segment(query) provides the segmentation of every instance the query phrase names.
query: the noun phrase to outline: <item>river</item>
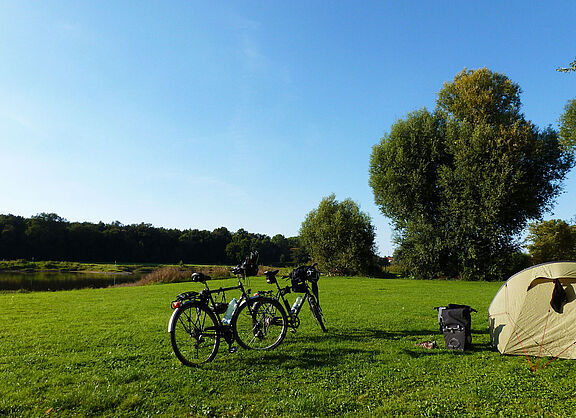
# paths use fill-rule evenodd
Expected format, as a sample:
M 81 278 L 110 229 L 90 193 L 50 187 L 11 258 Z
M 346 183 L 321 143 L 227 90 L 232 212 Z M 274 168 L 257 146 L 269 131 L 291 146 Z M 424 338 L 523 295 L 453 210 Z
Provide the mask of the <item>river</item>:
M 65 290 L 85 288 L 97 288 L 106 287 L 118 284 L 135 282 L 142 277 L 138 274 L 80 273 L 68 272 L 64 273 L 56 272 L 35 272 L 31 273 L 21 272 L 0 272 L 0 290 L 15 290 L 46 291 Z

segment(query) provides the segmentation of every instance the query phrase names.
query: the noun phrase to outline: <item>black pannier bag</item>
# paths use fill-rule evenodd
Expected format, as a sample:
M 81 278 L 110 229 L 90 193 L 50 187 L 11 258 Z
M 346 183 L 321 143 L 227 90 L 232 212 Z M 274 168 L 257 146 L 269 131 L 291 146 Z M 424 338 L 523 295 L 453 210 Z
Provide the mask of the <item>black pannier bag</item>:
M 250 254 L 245 260 L 242 264 L 241 266 L 244 270 L 246 276 L 256 276 L 258 273 L 258 265 L 259 255 L 257 251 L 255 251 L 250 253 Z
M 290 279 L 291 279 L 292 291 L 297 292 L 306 292 L 306 286 L 305 282 L 307 278 L 307 271 L 309 268 L 309 266 L 302 266 L 292 270 L 289 275 Z
M 302 293 L 306 292 L 306 286 L 305 281 L 310 281 L 312 287 L 312 291 L 318 301 L 318 287 L 317 283 L 319 279 L 320 275 L 317 269 L 315 268 L 316 264 L 312 266 L 301 266 L 297 268 L 293 269 L 289 276 L 291 280 L 292 287 L 292 291 Z
M 457 350 L 462 351 L 471 347 L 472 338 L 471 337 L 471 312 L 478 312 L 469 306 L 465 305 L 449 304 L 448 306 L 436 307 L 438 311 L 438 318 L 440 329 L 444 336 L 447 350 Z

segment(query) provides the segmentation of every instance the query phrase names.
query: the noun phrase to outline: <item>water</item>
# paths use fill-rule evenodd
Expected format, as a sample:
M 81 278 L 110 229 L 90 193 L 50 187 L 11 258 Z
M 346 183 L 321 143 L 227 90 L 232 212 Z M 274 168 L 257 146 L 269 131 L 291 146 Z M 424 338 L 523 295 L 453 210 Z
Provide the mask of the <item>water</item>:
M 136 281 L 140 279 L 142 275 L 130 274 L 83 273 L 36 272 L 32 273 L 16 272 L 0 272 L 0 290 L 15 290 L 46 291 L 65 290 L 85 288 L 98 288 L 111 286 L 117 284 L 128 283 Z

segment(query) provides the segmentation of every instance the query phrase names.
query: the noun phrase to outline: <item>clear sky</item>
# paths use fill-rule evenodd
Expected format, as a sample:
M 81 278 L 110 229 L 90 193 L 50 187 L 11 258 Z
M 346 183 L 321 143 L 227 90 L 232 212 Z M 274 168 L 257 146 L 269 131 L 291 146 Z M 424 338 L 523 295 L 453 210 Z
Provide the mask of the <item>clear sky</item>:
M 0 213 L 29 217 L 42 212 L 53 212 L 70 221 L 148 223 L 158 227 L 212 229 L 222 226 L 270 235 L 295 236 L 308 212 L 317 207 L 322 198 L 334 192 L 339 201 L 350 197 L 372 218 L 381 255 L 393 253 L 390 225 L 374 204 L 368 174 L 371 149 L 396 120 L 421 107 L 434 108 L 437 92 L 462 69 L 488 68 L 506 75 L 521 86 L 524 115 L 542 128 L 556 124 L 568 100 L 576 96 L 576 73 L 558 73 L 555 68 L 568 65 L 576 55 L 576 1 L 313 1 L 205 1 L 183 0 L 142 1 L 2 0 L 0 8 Z M 569 220 L 576 215 L 576 174 L 572 171 L 551 217 Z

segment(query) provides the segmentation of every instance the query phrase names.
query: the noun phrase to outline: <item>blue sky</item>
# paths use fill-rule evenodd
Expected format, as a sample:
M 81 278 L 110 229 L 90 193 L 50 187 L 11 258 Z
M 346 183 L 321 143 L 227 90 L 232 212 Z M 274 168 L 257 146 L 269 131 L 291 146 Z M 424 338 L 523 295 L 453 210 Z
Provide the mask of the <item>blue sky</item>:
M 434 108 L 437 92 L 462 69 L 484 67 L 505 74 L 522 87 L 523 114 L 540 127 L 555 126 L 568 100 L 576 96 L 576 73 L 558 73 L 555 68 L 568 65 L 576 55 L 576 1 L 495 1 L 473 2 L 439 1 L 181 1 L 52 1 L 3 0 L 0 6 L 0 212 L 29 217 L 41 212 L 54 212 L 70 221 L 150 223 L 158 227 L 212 229 L 223 226 L 234 232 L 241 227 L 251 232 L 296 236 L 304 217 L 332 192 L 339 201 L 350 197 L 372 218 L 381 255 L 393 253 L 390 226 L 373 202 L 368 180 L 370 150 L 396 120 L 421 107 Z M 551 217 L 568 220 L 576 216 L 576 175 L 572 171 Z

